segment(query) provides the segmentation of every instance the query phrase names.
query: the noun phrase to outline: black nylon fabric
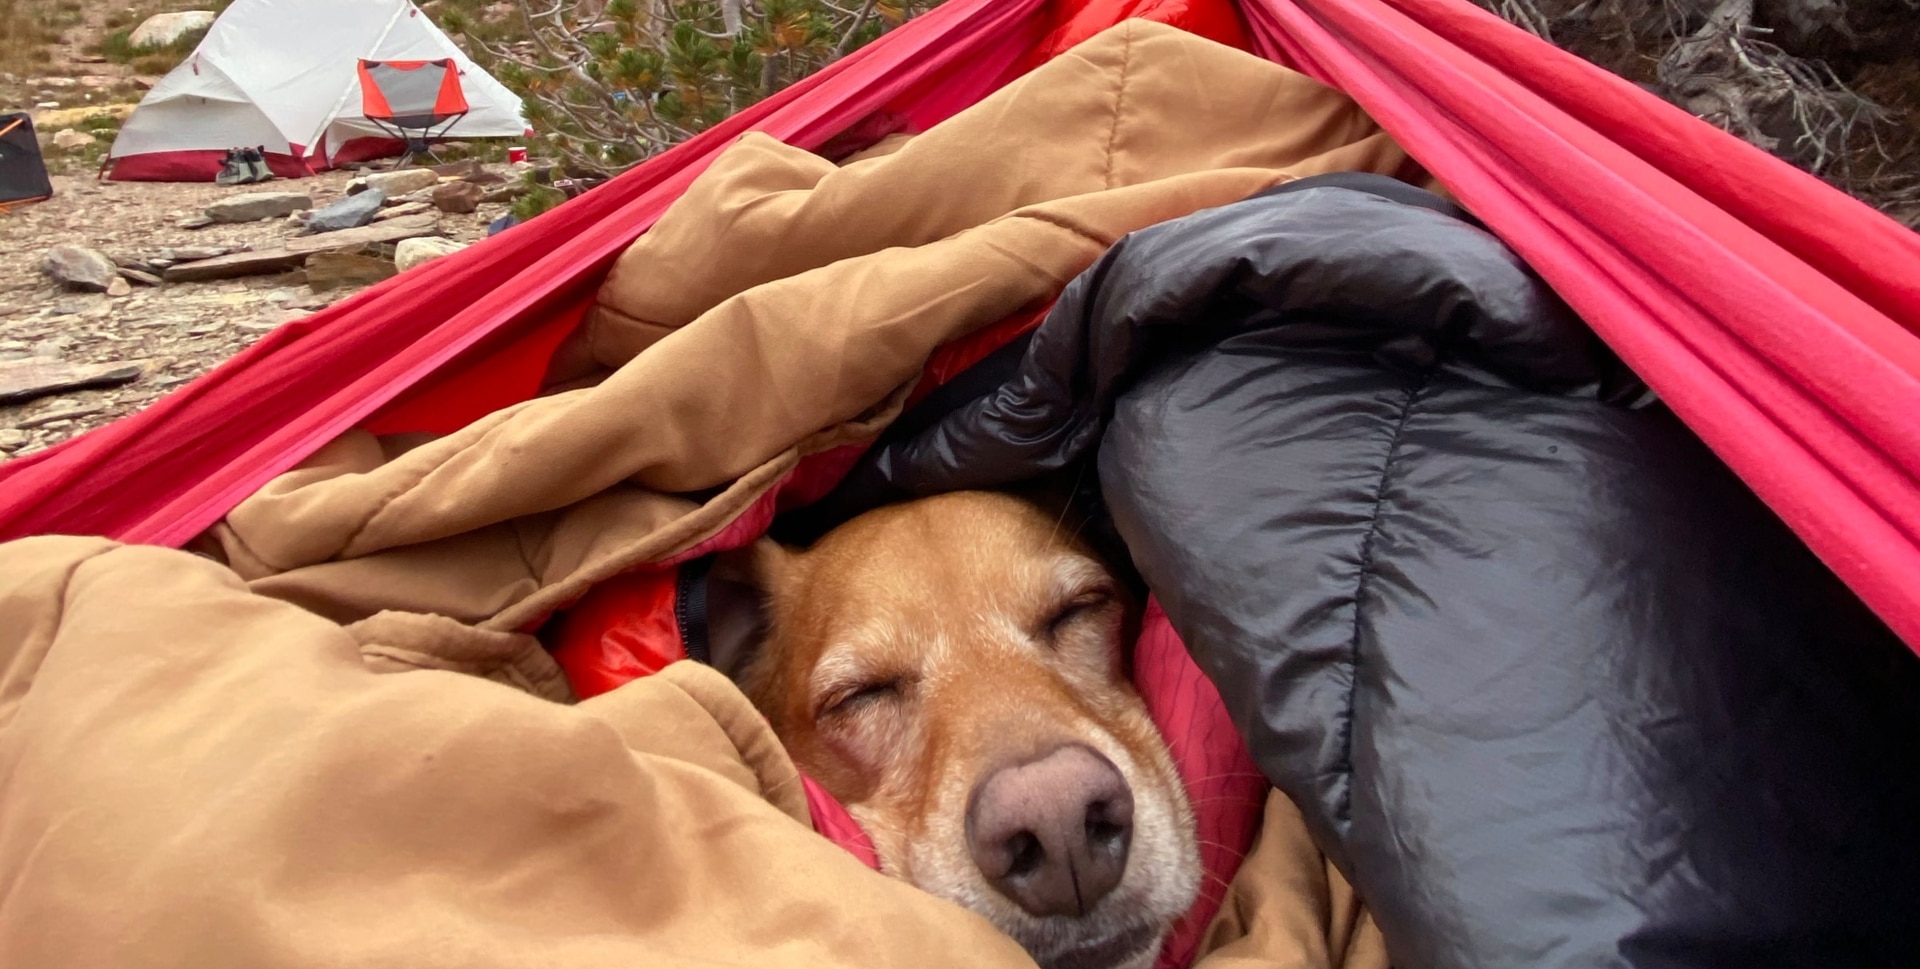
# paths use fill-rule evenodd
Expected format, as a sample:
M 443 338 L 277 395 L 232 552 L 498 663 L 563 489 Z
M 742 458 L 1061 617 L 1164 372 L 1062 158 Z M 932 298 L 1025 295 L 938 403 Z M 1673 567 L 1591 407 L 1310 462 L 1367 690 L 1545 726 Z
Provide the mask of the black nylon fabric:
M 0 113 L 0 203 L 45 198 L 52 194 L 51 182 L 43 161 L 30 116 L 23 113 Z
M 1100 490 L 1136 566 L 1223 697 L 1264 772 L 1302 806 L 1317 839 L 1373 908 L 1398 968 L 1912 966 L 1920 960 L 1920 665 L 1679 422 L 1647 399 L 1628 373 L 1508 249 L 1439 199 L 1361 175 L 1311 180 L 1132 234 L 1068 288 L 1012 374 L 984 394 L 878 446 L 848 482 L 871 498 L 1006 485 L 1096 456 Z

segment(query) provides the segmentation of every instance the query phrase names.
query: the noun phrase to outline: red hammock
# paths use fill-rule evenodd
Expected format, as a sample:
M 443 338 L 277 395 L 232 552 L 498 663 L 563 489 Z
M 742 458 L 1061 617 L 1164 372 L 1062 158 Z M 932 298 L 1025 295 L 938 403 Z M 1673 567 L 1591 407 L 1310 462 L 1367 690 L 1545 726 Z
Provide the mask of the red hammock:
M 1909 643 L 1920 650 L 1920 384 L 1920 237 L 1809 176 L 1460 0 L 1040 0 L 1037 0 L 952 0 L 811 78 L 538 220 L 288 325 L 143 413 L 0 469 L 0 537 L 79 532 L 163 544 L 183 544 L 260 486 L 349 428 L 445 430 L 534 392 L 548 354 L 578 318 L 612 259 L 738 134 L 752 128 L 810 148 L 881 112 L 899 112 L 921 127 L 951 115 L 1059 49 L 1127 16 L 1146 15 L 1247 47 L 1345 90 L 1541 273 L 1759 495 Z

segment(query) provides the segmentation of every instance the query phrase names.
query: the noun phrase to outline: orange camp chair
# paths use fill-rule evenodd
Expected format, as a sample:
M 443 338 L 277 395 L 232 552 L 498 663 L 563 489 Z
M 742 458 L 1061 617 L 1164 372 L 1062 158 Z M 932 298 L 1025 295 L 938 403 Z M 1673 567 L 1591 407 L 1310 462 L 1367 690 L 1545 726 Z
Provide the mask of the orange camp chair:
M 418 153 L 439 160 L 430 147 L 433 140 L 443 139 L 454 124 L 470 110 L 460 82 L 460 71 L 451 58 L 421 61 L 382 61 L 359 59 L 357 71 L 362 92 L 362 112 L 368 120 L 406 142 L 406 148 L 395 168 L 403 167 Z

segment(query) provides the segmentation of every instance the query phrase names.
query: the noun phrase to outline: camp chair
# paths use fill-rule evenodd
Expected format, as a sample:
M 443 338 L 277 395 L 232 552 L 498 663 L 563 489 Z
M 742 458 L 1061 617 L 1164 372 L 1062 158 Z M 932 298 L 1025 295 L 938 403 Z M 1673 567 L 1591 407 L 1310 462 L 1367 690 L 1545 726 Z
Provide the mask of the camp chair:
M 51 196 L 52 188 L 29 115 L 16 113 L 0 115 L 0 214 L 8 213 L 10 205 L 45 199 Z
M 422 61 L 380 61 L 359 59 L 357 70 L 362 93 L 362 112 L 368 120 L 406 142 L 406 148 L 395 167 L 402 167 L 417 153 L 439 160 L 431 149 L 431 141 L 444 138 L 451 127 L 470 110 L 461 86 L 459 70 L 451 58 Z

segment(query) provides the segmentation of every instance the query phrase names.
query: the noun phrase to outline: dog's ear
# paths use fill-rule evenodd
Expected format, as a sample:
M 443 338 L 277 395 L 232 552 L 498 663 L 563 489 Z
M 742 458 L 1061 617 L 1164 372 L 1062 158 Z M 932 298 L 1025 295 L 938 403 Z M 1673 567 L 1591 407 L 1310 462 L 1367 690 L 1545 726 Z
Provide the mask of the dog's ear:
M 760 651 L 773 625 L 772 600 L 789 586 L 797 556 L 770 539 L 763 538 L 744 548 L 718 554 L 708 575 L 706 611 L 709 659 L 712 666 L 738 683 Z

